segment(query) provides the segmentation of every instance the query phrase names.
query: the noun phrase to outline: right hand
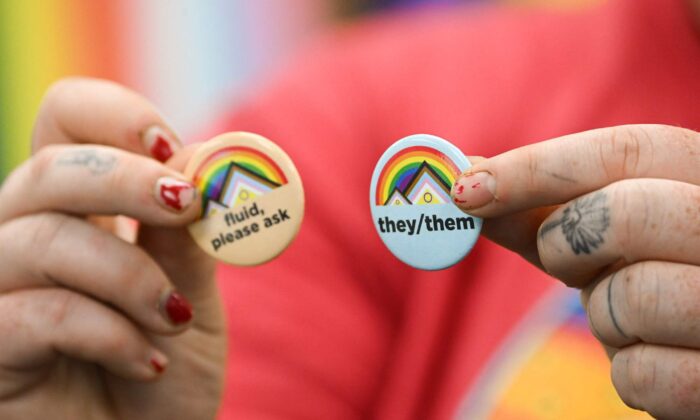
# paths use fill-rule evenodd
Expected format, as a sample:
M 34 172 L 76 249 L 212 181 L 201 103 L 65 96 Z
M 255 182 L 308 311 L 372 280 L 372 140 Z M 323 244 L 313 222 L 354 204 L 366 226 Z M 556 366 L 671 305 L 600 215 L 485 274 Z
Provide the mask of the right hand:
M 700 232 L 697 228 L 700 199 L 700 133 L 678 127 L 659 125 L 629 125 L 593 130 L 526 146 L 478 162 L 455 183 L 456 203 L 474 216 L 487 218 L 483 231 L 490 239 L 520 254 L 569 286 L 582 288 L 582 299 L 592 332 L 606 349 L 611 359 L 611 379 L 621 399 L 630 406 L 661 418 L 699 419 L 700 413 L 700 341 L 697 332 L 700 327 L 700 257 Z
M 131 91 L 110 82 L 86 79 L 68 79 L 53 86 L 46 95 L 35 124 L 32 158 L 15 170 L 0 188 L 0 405 L 0 419 L 88 419 L 97 418 L 202 419 L 214 417 L 221 398 L 225 353 L 225 329 L 221 305 L 214 279 L 214 261 L 196 246 L 183 228 L 197 218 L 201 204 L 196 189 L 179 173 L 193 149 L 182 149 L 150 103 Z M 141 222 L 124 224 L 115 215 L 125 215 Z M 168 160 L 167 166 L 152 157 Z

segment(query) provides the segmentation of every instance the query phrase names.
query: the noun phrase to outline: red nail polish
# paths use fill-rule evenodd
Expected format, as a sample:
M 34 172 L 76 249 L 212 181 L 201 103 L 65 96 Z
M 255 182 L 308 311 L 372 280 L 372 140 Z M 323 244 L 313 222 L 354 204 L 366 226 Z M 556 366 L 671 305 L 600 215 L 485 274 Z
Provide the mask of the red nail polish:
M 154 370 L 159 374 L 163 373 L 165 370 L 165 366 L 163 365 L 154 358 L 150 360 L 150 363 Z
M 182 295 L 177 292 L 172 292 L 167 299 L 165 303 L 165 311 L 173 324 L 178 325 L 189 322 L 192 318 L 193 312 L 191 304 Z
M 165 162 L 174 154 L 170 145 L 162 136 L 158 135 L 149 151 L 152 156 L 161 162 Z
M 186 182 L 166 177 L 158 179 L 156 193 L 159 197 L 159 201 L 164 205 L 179 212 L 190 205 L 196 199 L 196 191 L 194 186 Z
M 160 192 L 161 196 L 164 200 L 165 204 L 179 211 L 182 210 L 182 204 L 180 200 L 180 192 L 185 189 L 190 187 L 182 185 L 161 185 Z
M 495 196 L 493 192 L 495 189 L 495 180 L 491 174 L 487 172 L 479 172 L 467 175 L 463 175 L 455 182 L 455 186 L 453 194 L 454 202 L 463 209 L 477 209 L 495 200 Z M 457 187 L 462 185 L 462 189 Z
M 141 134 L 144 149 L 154 158 L 163 163 L 173 156 L 175 150 L 179 149 L 179 144 L 172 134 L 167 131 L 163 128 L 157 125 L 152 125 Z

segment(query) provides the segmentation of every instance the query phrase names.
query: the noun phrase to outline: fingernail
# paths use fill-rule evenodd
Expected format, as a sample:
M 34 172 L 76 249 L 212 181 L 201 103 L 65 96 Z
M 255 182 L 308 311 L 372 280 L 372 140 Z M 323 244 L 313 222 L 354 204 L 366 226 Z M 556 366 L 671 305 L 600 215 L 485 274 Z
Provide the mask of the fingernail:
M 164 313 L 170 322 L 175 325 L 181 325 L 190 321 L 193 316 L 193 310 L 191 305 L 187 299 L 179 293 L 175 291 L 170 291 L 165 297 L 161 306 Z
M 151 126 L 143 132 L 142 139 L 144 146 L 151 156 L 161 162 L 167 161 L 180 146 L 178 141 L 173 138 L 172 135 L 162 128 L 158 126 Z
M 452 196 L 455 203 L 458 207 L 466 210 L 479 208 L 493 201 L 495 197 L 495 179 L 489 172 L 478 172 L 473 174 L 463 175 L 456 181 L 452 189 Z
M 197 193 L 197 189 L 193 184 L 173 178 L 167 177 L 160 177 L 156 183 L 155 188 L 155 196 L 158 202 L 164 207 L 177 212 L 181 212 L 195 201 Z
M 154 352 L 150 360 L 150 364 L 154 372 L 159 375 L 163 373 L 166 370 L 168 362 L 166 356 L 159 352 Z

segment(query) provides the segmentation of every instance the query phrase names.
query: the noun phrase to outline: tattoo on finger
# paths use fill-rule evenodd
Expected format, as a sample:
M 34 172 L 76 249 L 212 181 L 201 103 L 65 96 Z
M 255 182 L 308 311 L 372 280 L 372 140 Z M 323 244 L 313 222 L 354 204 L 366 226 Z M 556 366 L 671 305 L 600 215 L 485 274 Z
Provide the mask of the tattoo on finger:
M 612 290 L 613 282 L 617 274 L 618 273 L 614 273 L 610 279 L 607 289 L 607 299 L 609 315 L 610 315 L 612 323 L 615 328 L 620 335 L 625 338 L 629 338 L 627 334 L 623 330 L 619 324 L 616 317 L 613 309 L 612 298 Z
M 72 151 L 66 153 L 56 161 L 59 166 L 78 166 L 85 167 L 94 175 L 101 175 L 111 171 L 117 161 L 116 157 L 106 152 L 91 149 L 86 150 Z
M 607 202 L 607 197 L 604 192 L 600 191 L 596 193 L 579 198 L 566 208 L 561 219 L 547 223 L 541 227 L 539 235 L 543 237 L 551 231 L 560 226 L 564 235 L 572 250 L 577 255 L 582 253 L 589 254 L 604 242 L 604 233 L 610 225 L 609 208 Z

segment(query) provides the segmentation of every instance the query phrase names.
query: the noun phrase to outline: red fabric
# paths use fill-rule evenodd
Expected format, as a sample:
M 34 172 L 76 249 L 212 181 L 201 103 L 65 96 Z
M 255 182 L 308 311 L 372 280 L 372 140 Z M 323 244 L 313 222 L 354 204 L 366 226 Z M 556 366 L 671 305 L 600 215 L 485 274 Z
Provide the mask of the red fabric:
M 287 419 L 449 419 L 489 357 L 538 298 L 556 283 L 520 258 L 482 238 L 470 256 L 454 268 L 439 272 L 419 272 L 402 264 L 383 246 L 372 225 L 367 199 L 373 166 L 385 148 L 399 138 L 413 133 L 430 133 L 449 139 L 467 154 L 490 156 L 525 144 L 586 129 L 629 123 L 666 123 L 700 130 L 700 43 L 683 2 L 623 0 L 582 12 L 562 13 L 475 6 L 388 16 L 342 30 L 322 41 L 292 67 L 285 69 L 215 131 L 242 130 L 260 133 L 281 145 L 297 164 L 306 189 L 307 212 L 299 237 L 281 257 L 266 265 L 249 269 L 221 268 L 221 282 L 230 324 L 230 352 L 222 418 Z

